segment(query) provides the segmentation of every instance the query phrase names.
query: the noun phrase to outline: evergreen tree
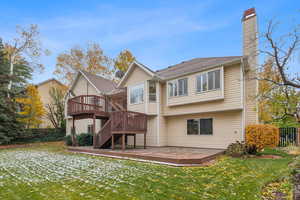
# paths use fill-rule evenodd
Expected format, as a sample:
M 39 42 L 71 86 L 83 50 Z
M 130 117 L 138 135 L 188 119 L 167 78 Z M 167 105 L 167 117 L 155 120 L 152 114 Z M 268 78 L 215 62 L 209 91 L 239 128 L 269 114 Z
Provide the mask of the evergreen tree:
M 23 124 L 17 120 L 20 117 L 17 111 L 19 107 L 18 103 L 16 102 L 16 98 L 21 97 L 25 88 L 27 81 L 31 76 L 32 71 L 30 67 L 29 67 L 24 59 L 20 59 L 20 60 L 15 66 L 15 70 L 13 76 L 9 75 L 9 63 L 7 59 L 4 46 L 0 38 L 0 144 L 7 144 L 16 137 L 23 132 Z M 7 87 L 10 81 L 12 81 L 12 89 L 8 91 Z

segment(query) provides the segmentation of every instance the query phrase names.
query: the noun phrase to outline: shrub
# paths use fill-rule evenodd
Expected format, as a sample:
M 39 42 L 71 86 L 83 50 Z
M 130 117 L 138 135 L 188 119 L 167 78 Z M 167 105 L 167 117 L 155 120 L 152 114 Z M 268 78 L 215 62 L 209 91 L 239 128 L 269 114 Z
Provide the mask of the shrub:
M 82 133 L 79 135 L 77 135 L 76 140 L 77 140 L 77 144 L 80 146 L 91 146 L 93 143 L 93 135 L 90 133 Z
M 226 154 L 231 156 L 234 157 L 240 157 L 247 154 L 247 149 L 245 144 L 246 143 L 237 141 L 234 143 L 232 143 L 227 147 Z
M 11 143 L 24 143 L 41 142 L 60 141 L 61 141 L 64 139 L 65 135 L 65 129 L 46 128 L 33 128 L 31 129 L 25 129 L 23 133 L 17 136 Z
M 258 125 L 248 125 L 246 128 L 246 144 L 249 146 L 254 146 L 256 147 L 258 151 L 260 151 L 266 147 L 274 147 L 278 146 L 279 142 L 279 129 L 276 127 L 272 125 L 264 125 L 260 124 Z
M 65 144 L 68 146 L 72 146 L 72 139 L 71 135 L 67 135 L 65 138 Z

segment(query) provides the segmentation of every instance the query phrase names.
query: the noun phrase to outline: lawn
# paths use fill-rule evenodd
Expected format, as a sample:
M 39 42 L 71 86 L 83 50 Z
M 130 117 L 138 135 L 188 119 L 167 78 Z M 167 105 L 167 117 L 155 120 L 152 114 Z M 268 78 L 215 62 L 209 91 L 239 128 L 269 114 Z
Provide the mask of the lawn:
M 23 148 L 4 150 L 0 150 L 0 199 L 8 200 L 13 199 L 27 200 L 44 199 L 66 200 L 87 199 L 180 199 L 216 199 L 221 200 L 236 199 L 240 200 L 245 199 L 253 200 L 262 198 L 260 197 L 262 188 L 265 184 L 278 179 L 289 174 L 291 169 L 288 167 L 288 163 L 292 161 L 292 157 L 280 152 L 277 153 L 285 157 L 278 159 L 259 159 L 255 158 L 247 159 L 231 158 L 224 156 L 219 159 L 216 163 L 208 167 L 197 167 L 177 168 L 161 165 L 122 160 L 112 159 L 86 155 L 65 152 L 63 146 L 56 143 L 51 143 L 38 146 L 34 146 Z

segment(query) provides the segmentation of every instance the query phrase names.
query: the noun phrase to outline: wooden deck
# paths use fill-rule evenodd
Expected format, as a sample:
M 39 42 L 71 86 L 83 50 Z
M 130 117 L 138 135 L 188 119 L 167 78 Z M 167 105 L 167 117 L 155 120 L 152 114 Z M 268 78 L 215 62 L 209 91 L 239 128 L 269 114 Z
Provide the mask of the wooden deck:
M 77 96 L 68 100 L 67 114 L 72 117 L 72 137 L 73 145 L 76 146 L 75 134 L 75 121 L 77 120 L 89 118 L 93 119 L 93 144 L 94 148 L 101 148 L 109 146 L 114 150 L 115 141 L 121 137 L 122 141 L 122 149 L 125 150 L 127 136 L 132 135 L 134 136 L 134 145 L 135 147 L 136 134 L 144 134 L 144 147 L 146 147 L 147 118 L 146 114 L 137 112 L 127 111 L 127 99 L 126 94 L 123 90 L 122 92 L 114 94 L 109 96 L 85 95 Z M 103 127 L 97 134 L 95 128 L 96 125 L 95 120 L 101 118 Z
M 191 148 L 179 147 L 147 147 L 147 149 L 138 148 L 136 149 L 127 149 L 124 151 L 120 150 L 102 149 L 93 149 L 93 147 L 68 147 L 68 150 L 73 152 L 93 154 L 101 156 L 114 157 L 124 159 L 138 159 L 144 161 L 152 161 L 157 162 L 162 164 L 166 164 L 174 166 L 190 166 L 202 164 L 211 160 L 224 153 L 224 150 L 216 149 Z

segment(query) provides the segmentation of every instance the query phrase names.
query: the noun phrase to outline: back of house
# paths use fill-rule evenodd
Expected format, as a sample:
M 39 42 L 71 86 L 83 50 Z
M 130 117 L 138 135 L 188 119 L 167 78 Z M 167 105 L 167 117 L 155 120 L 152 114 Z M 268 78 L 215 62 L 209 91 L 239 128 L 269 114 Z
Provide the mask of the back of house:
M 76 133 L 89 132 L 94 132 L 94 140 L 104 134 L 110 134 L 107 126 L 121 125 L 129 122 L 135 114 L 142 113 L 147 115 L 146 127 L 146 135 L 138 134 L 136 140 L 138 146 L 147 143 L 148 146 L 174 146 L 208 148 L 224 149 L 232 142 L 244 140 L 244 130 L 246 125 L 257 123 L 257 113 L 255 97 L 257 92 L 257 81 L 254 76 L 257 65 L 257 22 L 255 8 L 245 11 L 242 18 L 243 34 L 243 56 L 231 56 L 200 58 L 185 61 L 158 71 L 154 71 L 137 61 L 133 62 L 117 86 L 113 82 L 102 77 L 80 71 L 68 93 L 68 98 L 92 95 L 102 96 L 107 104 L 107 96 L 118 90 L 125 88 L 126 94 L 126 109 L 114 109 L 119 111 L 124 110 L 129 113 L 124 121 L 112 122 L 112 112 L 105 108 L 107 114 L 104 119 L 102 113 L 98 120 L 95 115 L 90 119 L 84 119 L 79 115 L 67 116 L 67 134 L 71 134 L 71 129 L 76 118 Z M 128 138 L 127 144 L 134 144 L 135 138 Z M 98 101 L 94 104 L 95 108 L 100 105 Z M 86 103 L 81 102 L 82 111 Z M 101 105 L 102 109 L 109 104 Z
M 245 11 L 242 19 L 243 29 L 243 56 L 237 56 L 212 57 L 204 58 L 197 58 L 180 63 L 157 71 L 153 71 L 139 62 L 134 62 L 118 85 L 120 87 L 127 87 L 127 92 L 128 110 L 146 113 L 148 117 L 147 144 L 151 146 L 176 146 L 210 148 L 225 148 L 232 142 L 244 140 L 244 130 L 246 125 L 257 123 L 257 115 L 255 98 L 257 90 L 257 80 L 255 80 L 255 70 L 257 66 L 257 26 L 255 8 Z M 142 143 L 142 137 L 140 137 L 137 144 Z

